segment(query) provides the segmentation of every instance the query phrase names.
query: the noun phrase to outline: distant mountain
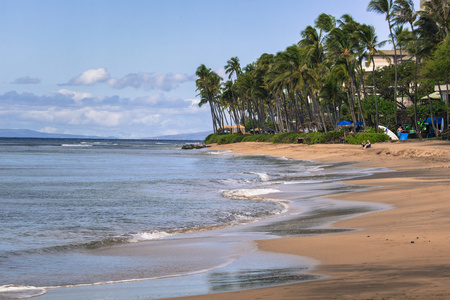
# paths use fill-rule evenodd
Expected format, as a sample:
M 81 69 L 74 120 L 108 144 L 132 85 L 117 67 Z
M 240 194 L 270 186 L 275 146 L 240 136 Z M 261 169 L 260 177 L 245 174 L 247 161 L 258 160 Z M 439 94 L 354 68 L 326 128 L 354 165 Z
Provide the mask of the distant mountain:
M 101 139 L 105 137 L 92 136 L 78 135 L 65 134 L 47 133 L 40 132 L 26 129 L 25 129 L 0 129 L 0 137 L 17 138 L 79 138 L 77 139 L 84 138 Z
M 40 132 L 26 129 L 0 129 L 0 138 L 4 137 L 9 138 L 63 138 L 86 139 L 117 139 L 114 137 L 107 137 L 93 136 L 77 135 Z M 213 132 L 207 131 L 205 132 L 189 133 L 173 135 L 169 135 L 153 137 L 143 138 L 146 139 L 172 140 L 185 140 L 202 141 Z
M 206 132 L 189 133 L 173 135 L 166 135 L 164 136 L 150 137 L 146 139 L 172 140 L 194 140 L 203 141 L 208 135 L 212 133 L 211 131 L 204 131 Z

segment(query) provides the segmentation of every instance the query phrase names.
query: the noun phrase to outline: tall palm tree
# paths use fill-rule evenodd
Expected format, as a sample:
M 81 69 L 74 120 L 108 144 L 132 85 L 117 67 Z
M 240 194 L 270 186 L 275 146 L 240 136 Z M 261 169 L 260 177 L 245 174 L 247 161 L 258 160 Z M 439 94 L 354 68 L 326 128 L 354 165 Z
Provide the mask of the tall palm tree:
M 348 34 L 350 46 L 353 53 L 351 57 L 351 69 L 348 70 L 348 74 L 350 75 L 352 81 L 352 85 L 355 90 L 357 99 L 358 99 L 359 115 L 358 121 L 362 121 L 365 127 L 366 124 L 363 110 L 361 102 L 361 97 L 362 91 L 365 95 L 363 76 L 363 67 L 362 65 L 364 60 L 363 49 L 361 49 L 359 38 L 359 30 L 362 25 L 355 21 L 351 15 L 344 14 L 339 21 L 340 27 L 347 36 Z M 356 74 L 359 74 L 359 83 L 357 80 Z
M 238 57 L 233 57 L 229 60 L 228 60 L 226 65 L 225 66 L 225 73 L 228 74 L 228 78 L 229 78 L 231 83 L 228 87 L 229 91 L 230 91 L 233 105 L 233 110 L 235 117 L 235 124 L 239 124 L 239 116 L 237 112 L 240 110 L 235 106 L 238 106 L 238 100 L 233 87 L 233 83 L 234 83 L 232 78 L 234 74 L 236 79 L 239 77 L 242 71 Z M 240 128 L 238 125 L 238 129 L 240 133 Z
M 355 46 L 355 39 L 353 35 L 349 33 L 338 27 L 336 27 L 331 31 L 327 40 L 327 46 L 331 53 L 337 56 L 338 63 L 344 64 L 346 69 L 346 75 L 349 77 L 348 82 L 350 83 L 349 86 L 348 101 L 353 123 L 357 122 L 354 99 L 355 99 L 355 90 L 353 76 L 355 68 L 355 52 L 354 54 Z
M 220 82 L 222 78 L 216 73 L 212 71 L 203 64 L 198 67 L 196 71 L 196 75 L 198 78 L 196 82 L 197 89 L 196 90 L 200 92 L 201 100 L 198 106 L 201 106 L 207 103 L 210 105 L 214 133 L 217 133 L 219 127 L 221 127 L 221 119 L 219 113 L 220 109 L 217 104 L 218 97 L 220 92 Z
M 419 59 L 418 52 L 419 52 L 417 30 L 416 32 L 415 24 L 418 17 L 418 13 L 415 9 L 413 0 L 395 0 L 394 8 L 395 16 L 394 20 L 396 24 L 409 24 L 411 30 L 408 37 L 406 35 L 406 47 L 409 53 L 413 55 L 415 59 L 414 82 L 414 99 L 412 99 L 414 106 L 414 126 L 419 134 L 420 139 L 421 138 L 420 129 L 417 125 L 418 124 L 417 113 L 417 79 Z
M 242 72 L 240 64 L 239 59 L 238 57 L 233 57 L 229 60 L 228 60 L 226 65 L 225 66 L 225 73 L 229 75 L 229 79 L 232 79 L 232 77 L 234 74 L 237 79 Z
M 361 25 L 359 32 L 359 38 L 361 45 L 365 50 L 364 56 L 366 57 L 366 66 L 372 65 L 373 92 L 373 95 L 375 99 L 375 107 L 376 109 L 375 122 L 377 134 L 379 131 L 379 125 L 378 102 L 376 88 L 375 67 L 374 56 L 382 54 L 379 49 L 381 47 L 387 42 L 385 41 L 378 42 L 378 38 L 376 34 L 374 26 L 368 25 Z
M 393 32 L 394 20 L 395 13 L 394 12 L 394 7 L 393 0 L 370 0 L 368 7 L 368 11 L 372 11 L 376 13 L 385 15 L 385 18 L 388 23 L 390 34 L 391 42 L 393 46 L 394 50 L 394 70 L 395 74 L 394 85 L 394 100 L 396 103 L 397 93 L 397 83 L 398 79 L 397 60 L 397 49 L 395 40 Z
M 450 29 L 450 0 L 429 0 L 423 4 L 423 10 L 419 12 L 419 18 L 416 23 L 420 39 L 423 44 L 421 45 L 425 50 L 425 54 L 431 55 L 434 50 L 440 42 L 441 42 L 449 35 Z
M 414 24 L 417 18 L 418 14 L 415 10 L 414 4 L 413 0 L 395 0 L 393 9 L 394 11 L 394 15 L 393 19 L 396 25 L 397 24 L 404 24 L 408 23 L 410 26 L 411 31 L 414 31 Z

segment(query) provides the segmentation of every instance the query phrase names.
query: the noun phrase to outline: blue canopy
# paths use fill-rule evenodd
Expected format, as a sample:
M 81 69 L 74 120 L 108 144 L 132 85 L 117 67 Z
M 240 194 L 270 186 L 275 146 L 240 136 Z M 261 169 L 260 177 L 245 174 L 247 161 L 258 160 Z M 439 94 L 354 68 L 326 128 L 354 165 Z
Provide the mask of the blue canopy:
M 356 122 L 355 125 L 364 125 L 364 123 L 362 122 Z
M 337 125 L 352 125 L 352 123 L 348 121 L 344 120 L 339 122 L 338 121 Z
M 438 118 L 434 117 L 433 120 L 435 124 L 441 125 L 443 121 L 443 118 L 439 117 Z M 425 123 L 430 124 L 432 124 L 431 118 L 430 117 L 426 119 Z

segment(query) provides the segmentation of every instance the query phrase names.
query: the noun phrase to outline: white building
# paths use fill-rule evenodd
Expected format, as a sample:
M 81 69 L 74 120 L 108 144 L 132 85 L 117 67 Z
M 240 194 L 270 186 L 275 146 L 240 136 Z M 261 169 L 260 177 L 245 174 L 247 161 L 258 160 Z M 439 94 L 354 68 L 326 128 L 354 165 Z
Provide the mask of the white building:
M 394 62 L 394 50 L 379 50 L 384 54 L 375 54 L 373 58 L 374 60 L 375 69 L 378 69 L 387 66 L 392 65 Z M 407 51 L 403 50 L 401 52 L 398 48 L 397 53 L 397 64 L 399 64 L 405 61 L 408 61 L 412 59 L 412 58 Z M 364 66 L 365 73 L 366 72 L 372 72 L 373 68 L 372 61 L 369 66 Z

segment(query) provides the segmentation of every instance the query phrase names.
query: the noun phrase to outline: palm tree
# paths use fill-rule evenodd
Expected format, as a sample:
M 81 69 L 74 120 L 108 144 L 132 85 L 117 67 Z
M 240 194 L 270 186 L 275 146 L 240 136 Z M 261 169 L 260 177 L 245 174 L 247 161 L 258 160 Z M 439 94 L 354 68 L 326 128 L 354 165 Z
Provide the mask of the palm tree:
M 233 117 L 234 121 L 235 124 L 239 124 L 240 117 L 239 116 L 239 105 L 235 96 L 233 83 L 230 79 L 224 83 L 222 88 L 221 99 L 226 105 L 229 111 L 229 115 Z
M 220 91 L 220 82 L 222 78 L 216 73 L 212 71 L 203 64 L 197 68 L 196 75 L 198 78 L 196 82 L 197 89 L 196 90 L 200 92 L 201 100 L 198 106 L 201 106 L 207 103 L 210 105 L 214 133 L 217 133 L 218 128 L 222 126 L 221 123 L 222 123 L 219 115 L 220 108 L 217 106 L 218 98 Z
M 386 41 L 378 42 L 378 38 L 375 31 L 374 27 L 370 25 L 361 25 L 359 32 L 359 38 L 361 45 L 365 50 L 364 56 L 366 57 L 366 66 L 372 65 L 373 92 L 375 100 L 375 107 L 376 109 L 375 122 L 377 134 L 379 131 L 379 125 L 378 102 L 376 90 L 375 67 L 374 56 L 382 54 L 382 52 L 378 49 L 386 43 Z
M 414 82 L 414 99 L 412 99 L 414 104 L 414 126 L 421 139 L 420 128 L 418 125 L 417 127 L 418 122 L 417 115 L 417 78 L 419 59 L 418 52 L 418 40 L 417 33 L 414 23 L 415 25 L 418 15 L 415 9 L 413 0 L 395 0 L 394 10 L 395 12 L 395 17 L 394 19 L 395 23 L 400 25 L 408 23 L 410 27 L 410 31 L 409 35 L 405 36 L 406 40 L 405 44 L 407 49 L 410 54 L 414 55 L 415 59 Z
M 393 32 L 394 18 L 395 15 L 394 10 L 393 0 L 370 0 L 368 7 L 368 11 L 372 11 L 376 13 L 385 15 L 385 18 L 388 23 L 389 27 L 391 41 L 393 45 L 394 51 L 394 70 L 395 74 L 394 85 L 394 102 L 396 102 L 397 94 L 397 83 L 398 79 L 397 62 L 397 49 Z
M 227 61 L 227 63 L 224 68 L 225 68 L 225 73 L 228 74 L 228 78 L 230 79 L 231 84 L 228 85 L 228 88 L 231 94 L 232 101 L 233 105 L 233 110 L 235 117 L 235 124 L 239 124 L 239 115 L 237 112 L 239 111 L 238 106 L 238 100 L 233 87 L 233 80 L 232 78 L 234 74 L 237 80 L 238 76 L 239 77 L 242 71 L 241 70 L 239 59 L 238 57 L 232 57 L 231 59 Z M 240 128 L 238 125 L 238 129 L 240 133 Z
M 323 79 L 323 84 L 320 91 L 320 97 L 323 98 L 332 109 L 330 114 L 331 123 L 336 124 L 339 120 L 341 116 L 342 111 L 341 106 L 346 96 L 344 91 L 344 87 L 343 82 L 335 68 L 335 70 L 327 74 Z
M 229 75 L 229 79 L 231 79 L 234 74 L 236 78 L 238 78 L 242 71 L 241 70 L 239 59 L 238 57 L 233 57 L 229 60 L 228 60 L 226 65 L 225 66 L 225 73 Z
M 432 54 L 432 53 L 439 43 L 443 41 L 449 34 L 450 28 L 450 0 L 429 0 L 423 4 L 423 10 L 419 12 L 419 20 L 415 23 L 418 27 L 418 34 L 422 43 L 422 46 L 425 50 L 425 54 L 428 55 Z
M 412 33 L 414 30 L 414 24 L 417 18 L 417 13 L 415 10 L 414 4 L 413 0 L 395 0 L 394 6 L 393 11 L 394 9 L 394 17 L 393 19 L 395 23 L 399 25 L 408 23 L 410 26 Z
M 355 105 L 354 101 L 355 97 L 355 90 L 353 76 L 355 68 L 355 52 L 354 54 L 355 46 L 355 39 L 353 35 L 346 31 L 338 27 L 331 31 L 327 40 L 327 46 L 331 53 L 329 54 L 335 54 L 339 64 L 345 65 L 346 71 L 346 75 L 348 76 L 349 88 L 348 98 L 349 106 L 352 117 L 352 122 L 356 124 L 357 120 L 355 110 Z

